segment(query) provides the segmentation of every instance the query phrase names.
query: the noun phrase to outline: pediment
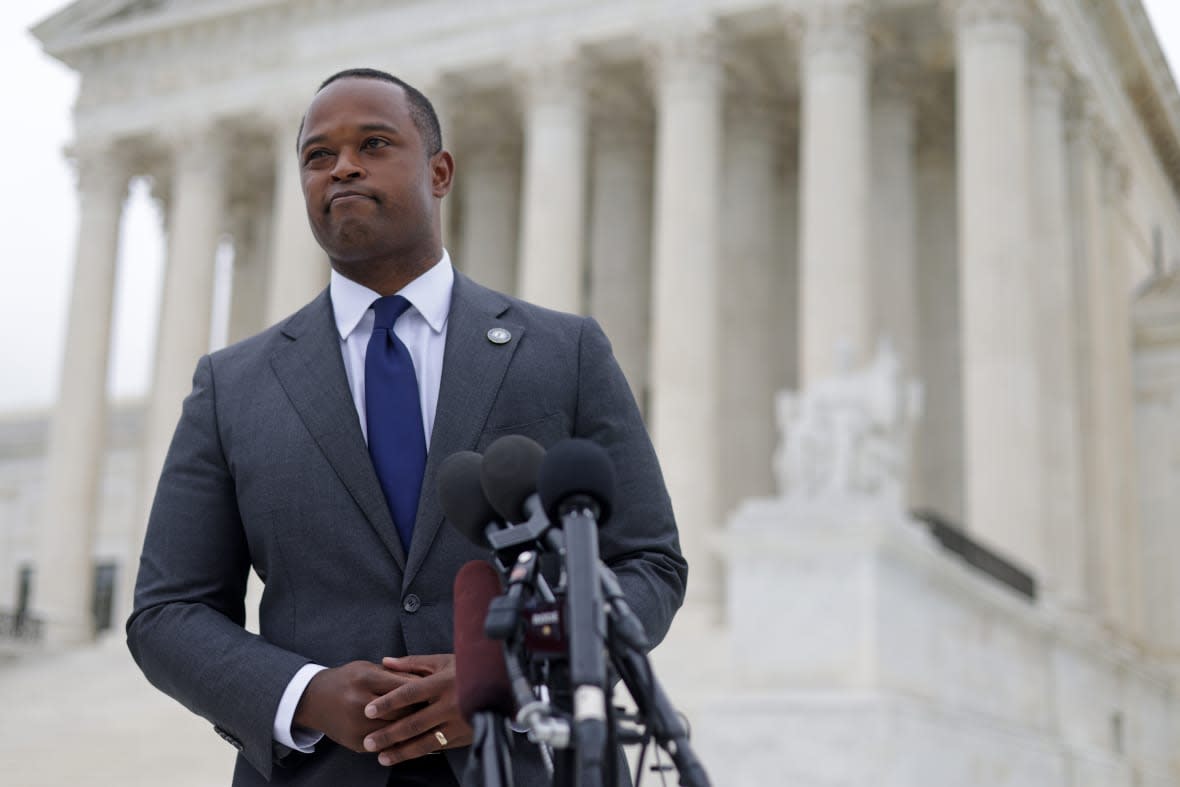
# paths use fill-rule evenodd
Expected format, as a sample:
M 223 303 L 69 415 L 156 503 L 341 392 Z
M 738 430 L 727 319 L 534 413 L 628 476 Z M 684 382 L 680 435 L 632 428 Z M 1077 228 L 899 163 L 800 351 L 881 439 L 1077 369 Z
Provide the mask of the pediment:
M 68 46 L 70 42 L 100 34 L 105 30 L 120 28 L 163 15 L 176 8 L 193 6 L 191 0 L 77 0 L 34 26 L 30 31 L 51 52 Z

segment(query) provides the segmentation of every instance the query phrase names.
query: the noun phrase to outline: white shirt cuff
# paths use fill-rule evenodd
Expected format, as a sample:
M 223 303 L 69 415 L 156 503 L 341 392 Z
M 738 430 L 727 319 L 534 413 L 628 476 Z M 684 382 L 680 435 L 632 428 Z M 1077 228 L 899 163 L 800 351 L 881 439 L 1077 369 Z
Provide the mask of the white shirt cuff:
M 294 725 L 294 715 L 299 702 L 308 684 L 315 675 L 327 668 L 316 664 L 309 663 L 304 665 L 292 678 L 282 696 L 276 712 L 273 728 L 273 737 L 275 741 L 289 748 L 304 753 L 313 753 L 315 744 L 323 737 L 323 733 Z

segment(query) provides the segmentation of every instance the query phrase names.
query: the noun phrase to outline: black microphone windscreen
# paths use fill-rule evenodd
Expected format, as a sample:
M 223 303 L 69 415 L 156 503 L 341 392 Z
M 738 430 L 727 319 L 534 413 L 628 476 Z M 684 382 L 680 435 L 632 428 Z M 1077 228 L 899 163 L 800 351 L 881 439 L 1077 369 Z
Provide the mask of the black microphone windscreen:
M 461 451 L 450 455 L 439 465 L 438 486 L 440 504 L 445 516 L 459 532 L 478 546 L 486 547 L 485 527 L 497 518 L 497 514 L 485 497 L 481 484 L 482 455 L 471 451 Z
M 574 438 L 557 443 L 548 452 L 540 468 L 537 479 L 537 489 L 545 510 L 552 522 L 559 519 L 559 507 L 567 499 L 576 495 L 584 495 L 593 499 L 600 508 L 598 520 L 600 525 L 608 519 L 613 506 L 616 484 L 616 479 L 613 464 L 605 449 L 592 441 Z
M 520 523 L 528 519 L 528 515 L 524 508 L 524 503 L 536 490 L 538 471 L 545 456 L 545 449 L 536 442 L 522 435 L 508 435 L 498 439 L 489 446 L 484 455 L 481 479 L 483 490 L 492 507 L 508 521 Z
M 492 711 L 510 717 L 514 712 L 513 695 L 504 658 L 502 642 L 487 638 L 484 628 L 489 606 L 492 600 L 501 594 L 500 580 L 496 571 L 488 562 L 475 560 L 468 562 L 459 570 L 454 583 L 454 641 L 456 694 L 460 709 L 464 717 L 470 721 L 476 712 Z

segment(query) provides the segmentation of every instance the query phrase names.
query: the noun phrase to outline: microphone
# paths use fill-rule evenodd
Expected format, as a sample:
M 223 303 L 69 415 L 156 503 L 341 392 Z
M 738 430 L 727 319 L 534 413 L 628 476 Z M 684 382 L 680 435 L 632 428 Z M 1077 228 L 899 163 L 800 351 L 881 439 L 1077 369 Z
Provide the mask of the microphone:
M 514 700 L 501 643 L 487 638 L 483 630 L 490 603 L 501 594 L 500 579 L 495 569 L 485 561 L 475 560 L 465 564 L 457 574 L 454 584 L 454 643 L 457 699 L 463 716 L 470 721 L 475 713 L 490 711 L 510 717 L 514 712 Z
M 511 435 L 496 440 L 484 456 L 482 464 L 467 460 L 464 464 L 464 473 L 479 471 L 482 493 L 467 479 L 452 485 L 459 493 L 482 497 L 486 505 L 493 508 L 507 521 L 527 520 L 536 527 L 521 532 L 512 527 L 487 532 L 488 540 L 471 539 L 481 546 L 493 542 L 501 548 L 518 547 L 523 543 L 539 540 L 554 555 L 564 555 L 564 533 L 548 525 L 554 517 L 545 517 L 540 495 L 533 490 L 542 483 L 537 479 L 545 459 L 545 449 L 529 438 L 519 435 Z M 605 596 L 617 613 L 613 630 L 634 648 L 646 652 L 650 647 L 644 628 L 628 604 L 612 571 L 603 564 L 598 569 Z M 594 477 L 576 474 L 570 479 L 547 479 L 546 483 L 552 487 L 581 487 L 601 501 L 613 501 L 615 481 L 609 458 L 603 451 L 590 466 L 600 472 Z M 528 555 L 517 548 L 510 551 L 519 561 Z M 546 528 L 540 536 L 535 536 L 540 525 Z M 550 466 L 550 473 L 564 461 L 559 459 L 559 464 Z M 480 508 L 480 516 L 488 515 L 486 509 Z M 549 594 L 542 592 L 548 601 L 554 600 Z M 597 451 L 597 444 L 590 443 L 592 451 Z M 504 629 L 500 629 L 501 639 L 505 638 Z M 579 461 L 575 456 L 575 468 Z
M 546 544 L 553 552 L 560 552 L 560 544 L 550 540 L 550 521 L 546 517 L 536 490 L 539 471 L 545 459 L 545 448 L 523 435 L 508 435 L 498 439 L 487 448 L 481 467 L 481 487 L 492 508 L 506 521 L 519 524 L 494 533 L 488 532 L 488 542 L 499 555 L 505 555 L 506 561 L 515 560 L 522 551 L 532 548 L 535 543 Z
M 440 504 L 446 518 L 463 536 L 480 547 L 488 545 L 487 532 L 501 529 L 499 516 L 484 494 L 481 484 L 481 467 L 483 460 L 480 454 L 472 451 L 461 451 L 450 455 L 439 464 L 438 487 Z
M 508 435 L 495 440 L 487 450 L 481 472 L 481 486 L 492 508 L 508 522 L 519 523 L 529 520 L 539 508 L 534 498 L 539 470 L 545 457 L 545 450 L 541 445 L 529 438 L 521 435 Z
M 569 640 L 569 674 L 574 696 L 575 753 L 578 784 L 584 787 L 601 784 L 607 737 L 606 659 L 605 652 L 606 616 L 600 579 L 597 531 L 600 522 L 609 518 L 616 486 L 614 468 L 605 450 L 591 440 L 571 439 L 557 444 L 548 452 L 539 470 L 537 484 L 543 507 L 551 520 L 561 522 L 565 545 L 566 589 L 566 624 Z
M 494 738 L 492 733 L 501 731 L 500 717 L 511 718 L 514 708 L 520 707 L 515 719 L 538 741 L 547 741 L 560 748 L 567 746 L 570 734 L 568 724 L 562 719 L 553 717 L 547 703 L 536 698 L 528 681 L 515 658 L 506 658 L 505 644 L 488 638 L 485 632 L 485 621 L 495 600 L 500 597 L 500 581 L 495 569 L 484 561 L 474 560 L 464 565 L 457 574 L 454 586 L 454 647 L 456 666 L 456 692 L 460 711 L 467 720 L 484 731 L 483 737 L 477 734 L 477 739 L 486 742 Z M 473 748 L 483 762 L 484 776 L 480 784 L 485 786 L 498 783 L 489 774 L 490 764 L 501 763 L 506 770 L 509 766 L 507 751 Z M 500 783 L 509 785 L 513 784 L 510 773 Z
M 559 520 L 567 510 L 588 505 L 592 508 L 598 524 L 607 522 L 612 510 L 616 487 L 616 479 L 613 463 L 604 448 L 590 440 L 574 438 L 557 443 L 546 455 L 536 475 L 536 485 L 544 510 L 552 520 Z
M 488 563 L 476 560 L 468 562 L 459 570 L 454 583 L 454 641 L 456 694 L 461 713 L 473 726 L 472 752 L 464 779 L 464 783 L 476 783 L 489 787 L 508 787 L 513 783 L 505 720 L 511 717 L 515 704 L 502 646 L 483 635 L 484 622 L 490 603 L 500 592 L 500 581 L 496 570 Z

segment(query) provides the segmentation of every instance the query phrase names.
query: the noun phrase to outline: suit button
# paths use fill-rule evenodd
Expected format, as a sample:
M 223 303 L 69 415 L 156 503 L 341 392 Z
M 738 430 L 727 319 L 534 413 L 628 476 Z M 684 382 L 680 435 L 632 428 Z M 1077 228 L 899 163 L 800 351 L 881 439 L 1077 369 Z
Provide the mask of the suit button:
M 403 607 L 404 611 L 411 614 L 417 612 L 421 605 L 421 602 L 418 596 L 414 594 L 408 594 L 403 601 Z

